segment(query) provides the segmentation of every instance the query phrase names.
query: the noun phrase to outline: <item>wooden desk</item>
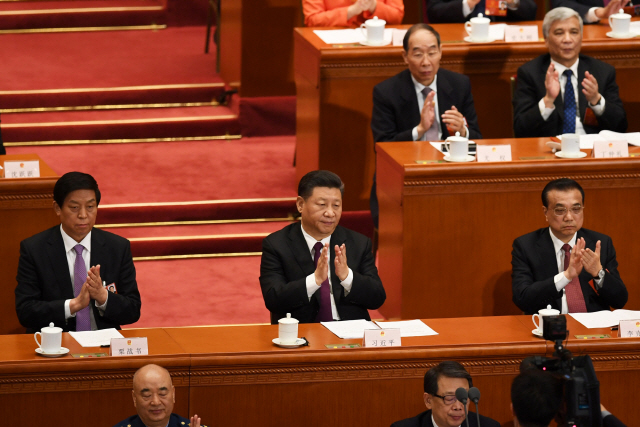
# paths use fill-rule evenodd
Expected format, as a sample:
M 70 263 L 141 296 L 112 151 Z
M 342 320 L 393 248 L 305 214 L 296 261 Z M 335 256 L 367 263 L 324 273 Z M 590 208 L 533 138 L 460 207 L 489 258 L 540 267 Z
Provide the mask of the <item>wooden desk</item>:
M 373 86 L 407 68 L 401 57 L 401 47 L 334 46 L 325 44 L 313 32 L 313 28 L 296 28 L 294 38 L 295 79 L 297 90 L 297 156 L 296 175 L 298 179 L 312 169 L 329 169 L 340 175 L 346 185 L 344 208 L 350 210 L 368 209 L 369 193 L 375 168 L 375 156 L 370 127 Z M 466 33 L 462 24 L 435 24 L 443 41 L 441 67 L 470 76 L 480 129 L 485 138 L 503 138 L 513 136 L 510 78 L 516 74 L 518 67 L 547 51 L 544 42 L 469 44 L 462 41 Z M 585 25 L 582 53 L 610 63 L 617 68 L 617 80 L 628 117 L 630 131 L 640 131 L 640 93 L 637 89 L 637 77 L 640 66 L 640 38 L 628 40 L 607 39 L 608 24 Z
M 547 225 L 542 213 L 540 194 L 547 182 L 555 178 L 569 177 L 577 180 L 585 190 L 585 206 L 584 227 L 602 232 L 612 237 L 616 250 L 620 273 L 629 291 L 628 309 L 640 309 L 640 293 L 636 291 L 640 269 L 637 259 L 636 241 L 640 238 L 640 229 L 635 226 L 640 205 L 640 158 L 563 160 L 555 157 L 545 145 L 548 138 L 480 140 L 479 144 L 511 143 L 513 161 L 500 163 L 457 163 L 415 164 L 416 150 L 421 150 L 422 158 L 440 160 L 443 156 L 427 143 L 402 142 L 378 144 L 378 195 L 380 203 L 379 246 L 379 272 L 387 293 L 387 300 L 379 311 L 388 317 L 417 318 L 516 314 L 520 312 L 512 301 L 511 278 L 511 249 L 515 238 Z M 640 148 L 634 146 L 630 151 L 640 154 Z
M 22 240 L 48 228 L 59 222 L 53 208 L 53 188 L 58 178 L 57 174 L 35 154 L 0 155 L 0 165 L 4 165 L 4 161 L 23 160 L 40 160 L 40 178 L 9 179 L 0 177 L 0 233 L 2 243 L 0 245 L 0 257 L 2 264 L 0 271 L 0 334 L 22 333 L 26 330 L 19 324 L 15 309 L 15 294 L 16 278 L 19 256 L 19 244 Z

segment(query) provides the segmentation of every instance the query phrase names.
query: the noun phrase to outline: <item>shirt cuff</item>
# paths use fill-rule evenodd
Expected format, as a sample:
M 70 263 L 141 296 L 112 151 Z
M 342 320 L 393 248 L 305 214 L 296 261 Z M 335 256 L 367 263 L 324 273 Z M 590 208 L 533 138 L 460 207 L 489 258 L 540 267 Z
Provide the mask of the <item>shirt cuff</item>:
M 75 313 L 73 314 L 71 314 L 70 309 L 70 299 L 66 299 L 64 305 L 65 315 L 65 319 L 69 319 L 70 318 L 75 317 Z
M 555 104 L 553 108 L 547 108 L 544 101 L 543 97 L 539 102 L 538 106 L 539 106 L 540 113 L 544 121 L 548 119 L 555 109 Z
M 413 128 L 412 133 L 412 137 L 413 141 L 417 141 L 418 139 L 418 133 L 417 126 Z
M 556 288 L 557 291 L 560 292 L 570 283 L 570 280 L 565 277 L 564 272 L 561 272 L 554 276 L 554 281 Z
M 587 23 L 594 23 L 599 21 L 595 13 L 595 10 L 599 8 L 597 7 L 591 7 L 588 12 L 584 18 L 584 22 Z
M 309 300 L 310 300 L 313 295 L 316 291 L 320 289 L 321 286 L 318 286 L 315 281 L 315 274 L 313 273 L 306 277 L 306 283 L 307 293 Z
M 595 286 L 597 290 L 600 290 L 603 286 L 604 281 L 604 277 L 603 275 L 602 279 L 594 279 L 593 281 Z
M 471 14 L 472 10 L 469 5 L 467 1 L 468 0 L 463 0 L 462 3 L 462 12 L 464 17 L 466 17 Z
M 602 419 L 603 419 L 608 416 L 613 414 L 610 414 L 612 413 L 606 410 L 602 411 L 601 410 L 601 415 Z
M 591 108 L 594 114 L 598 117 L 602 115 L 604 111 L 605 107 L 605 101 L 604 97 L 600 94 L 600 99 L 599 103 L 593 106 L 588 103 L 589 108 Z
M 103 316 L 106 309 L 108 300 L 108 296 L 109 292 L 107 292 L 107 297 L 104 303 L 105 304 L 100 305 L 99 306 L 97 301 L 95 301 L 95 305 L 98 310 L 100 315 Z
M 343 287 L 345 292 L 345 296 L 351 291 L 353 280 L 353 273 L 351 269 L 349 268 L 348 276 L 344 279 L 346 280 L 340 282 L 340 283 Z

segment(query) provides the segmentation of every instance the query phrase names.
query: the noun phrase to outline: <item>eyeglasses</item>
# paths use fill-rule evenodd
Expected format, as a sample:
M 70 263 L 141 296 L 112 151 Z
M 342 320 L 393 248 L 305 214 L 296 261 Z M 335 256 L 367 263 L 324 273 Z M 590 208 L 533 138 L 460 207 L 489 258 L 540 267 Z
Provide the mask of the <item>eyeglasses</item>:
M 433 396 L 437 397 L 442 399 L 445 405 L 451 405 L 457 401 L 459 401 L 458 400 L 455 395 L 448 395 L 442 396 L 435 394 Z
M 584 206 L 576 205 L 578 206 L 572 206 L 572 207 L 568 209 L 564 207 L 557 207 L 553 209 L 555 215 L 558 216 L 565 216 L 569 210 L 570 211 L 572 215 L 579 215 L 583 212 Z

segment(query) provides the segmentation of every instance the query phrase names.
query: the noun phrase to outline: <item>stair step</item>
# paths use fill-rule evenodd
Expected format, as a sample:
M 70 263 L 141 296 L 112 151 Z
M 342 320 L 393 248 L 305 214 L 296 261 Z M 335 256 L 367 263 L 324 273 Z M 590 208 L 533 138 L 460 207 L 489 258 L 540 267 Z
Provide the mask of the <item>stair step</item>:
M 279 221 L 265 221 L 241 222 L 188 225 L 176 225 L 168 226 L 162 225 L 139 227 L 140 226 L 124 227 L 112 227 L 98 226 L 103 230 L 108 231 L 128 239 L 137 238 L 161 238 L 214 235 L 227 236 L 250 234 L 270 234 L 283 228 L 287 225 L 291 223 L 290 219 Z
M 262 240 L 270 233 L 249 233 L 240 235 L 209 235 L 138 238 L 130 238 L 131 249 L 134 259 L 146 258 L 150 257 L 173 258 L 185 256 L 214 256 L 219 254 L 252 255 L 259 254 L 262 250 Z

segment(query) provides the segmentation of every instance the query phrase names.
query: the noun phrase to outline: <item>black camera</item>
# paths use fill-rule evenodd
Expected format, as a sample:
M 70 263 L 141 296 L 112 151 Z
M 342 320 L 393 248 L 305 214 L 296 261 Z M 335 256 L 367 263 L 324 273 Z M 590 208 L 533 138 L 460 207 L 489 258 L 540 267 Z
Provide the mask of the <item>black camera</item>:
M 566 319 L 564 315 L 542 316 L 543 330 L 543 337 L 547 340 L 555 342 L 553 357 L 535 356 L 525 358 L 520 367 L 521 372 L 527 369 L 535 368 L 546 371 L 563 379 L 564 387 L 565 410 L 563 424 L 558 425 L 577 427 L 602 427 L 602 422 L 600 406 L 599 383 L 591 359 L 589 355 L 573 357 L 570 351 L 565 349 L 563 343 L 567 336 Z

